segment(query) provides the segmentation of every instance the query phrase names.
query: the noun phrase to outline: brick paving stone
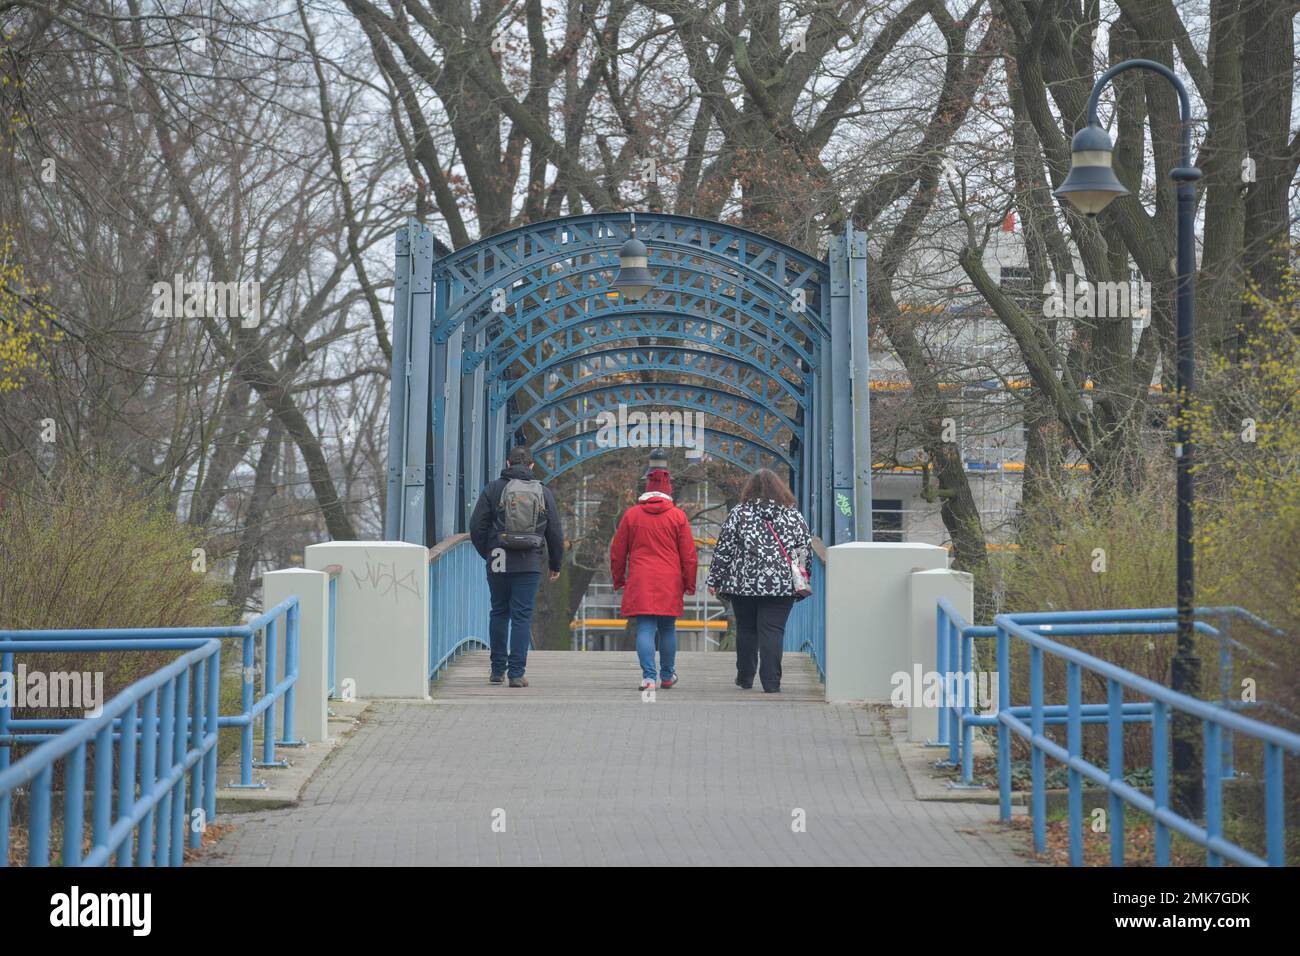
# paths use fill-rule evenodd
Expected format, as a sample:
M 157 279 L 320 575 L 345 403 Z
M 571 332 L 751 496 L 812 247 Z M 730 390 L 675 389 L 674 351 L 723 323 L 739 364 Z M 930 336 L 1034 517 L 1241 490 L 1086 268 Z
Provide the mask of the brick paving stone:
M 1027 865 L 1021 836 L 997 825 L 995 805 L 915 801 L 884 721 L 863 707 L 825 704 L 811 664 L 804 655 L 787 655 L 781 695 L 734 687 L 734 656 L 716 652 L 679 654 L 680 685 L 643 700 L 637 689 L 640 673 L 630 652 L 532 652 L 529 659 L 530 688 L 488 685 L 486 652 L 467 654 L 431 685 L 432 703 L 378 702 L 363 724 L 321 767 L 294 808 L 224 817 L 235 826 L 196 865 L 921 865 L 996 866 Z M 806 832 L 792 832 L 795 809 L 802 811 Z M 503 817 L 504 833 L 492 828 Z

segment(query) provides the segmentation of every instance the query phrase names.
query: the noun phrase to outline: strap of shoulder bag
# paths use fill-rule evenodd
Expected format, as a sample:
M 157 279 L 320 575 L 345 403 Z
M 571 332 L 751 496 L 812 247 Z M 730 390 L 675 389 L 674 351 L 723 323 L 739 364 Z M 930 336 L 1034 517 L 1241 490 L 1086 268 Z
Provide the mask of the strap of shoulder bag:
M 782 541 L 770 520 L 764 518 L 764 520 L 776 541 L 784 559 L 788 562 L 790 560 Z

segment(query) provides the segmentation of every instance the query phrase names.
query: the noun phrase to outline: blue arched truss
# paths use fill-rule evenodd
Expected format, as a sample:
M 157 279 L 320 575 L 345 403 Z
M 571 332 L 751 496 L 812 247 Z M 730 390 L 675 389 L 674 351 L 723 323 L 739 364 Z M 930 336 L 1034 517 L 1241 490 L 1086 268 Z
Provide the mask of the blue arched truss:
M 760 401 L 775 405 L 784 399 L 804 406 L 812 389 L 812 378 L 794 383 L 776 372 L 771 364 L 729 350 L 707 351 L 700 348 L 673 344 L 608 347 L 574 354 L 561 352 L 531 368 L 534 374 L 526 378 L 500 381 L 490 402 L 494 408 L 521 394 L 536 402 L 547 401 L 562 392 L 588 387 L 597 381 L 615 377 L 649 382 L 645 375 L 660 372 L 699 376 L 712 381 L 721 381 Z
M 483 348 L 465 348 L 465 371 L 472 371 L 481 363 L 487 363 L 490 370 L 509 367 L 521 361 L 534 365 L 557 350 L 570 353 L 611 341 L 630 338 L 671 338 L 706 348 L 726 348 L 735 353 L 769 352 L 778 364 L 796 376 L 807 373 L 816 359 L 815 348 L 799 342 L 781 331 L 735 320 L 733 311 L 723 310 L 700 318 L 690 311 L 666 311 L 646 312 L 640 307 L 611 308 L 595 299 L 592 313 L 555 311 L 522 327 L 518 322 L 501 321 L 486 328 Z
M 794 464 L 787 455 L 749 440 L 742 436 L 705 428 L 704 453 L 711 457 L 726 460 L 749 472 L 765 467 L 774 468 L 786 467 L 793 468 Z M 536 450 L 536 460 L 545 475 L 555 477 L 594 457 L 587 449 L 600 446 L 597 432 L 591 431 L 566 437 Z M 598 454 L 608 450 L 603 447 Z
M 398 234 L 393 331 L 394 352 L 386 535 L 423 544 L 463 529 L 478 491 L 499 467 L 514 436 L 528 440 L 543 472 L 554 477 L 616 448 L 593 429 L 597 415 L 633 408 L 658 416 L 705 416 L 702 453 L 750 470 L 763 466 L 786 468 L 813 529 L 830 542 L 869 538 L 870 480 L 865 236 L 851 230 L 831 237 L 826 261 L 746 230 L 706 220 L 650 213 L 637 214 L 635 235 L 647 245 L 655 284 L 642 301 L 628 304 L 611 288 L 619 248 L 632 232 L 628 213 L 603 213 L 551 220 L 511 230 L 454 251 L 443 248 L 426 228 L 412 221 Z
M 695 412 L 718 421 L 729 422 L 744 430 L 745 434 L 766 446 L 779 447 L 792 437 L 801 440 L 804 436 L 803 426 L 768 404 L 749 397 L 709 386 L 658 382 L 649 384 L 633 383 L 618 384 L 565 393 L 562 397 L 535 405 L 507 424 L 511 432 L 545 419 L 546 425 L 537 427 L 547 437 L 575 431 L 603 414 L 617 416 L 620 409 L 656 408 L 681 412 Z

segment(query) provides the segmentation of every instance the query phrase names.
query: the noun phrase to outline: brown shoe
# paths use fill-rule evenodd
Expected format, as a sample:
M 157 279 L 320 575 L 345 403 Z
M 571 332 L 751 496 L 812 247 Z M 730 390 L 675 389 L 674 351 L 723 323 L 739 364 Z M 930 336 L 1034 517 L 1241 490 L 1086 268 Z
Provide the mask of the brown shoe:
M 526 687 L 529 685 L 528 679 L 522 676 L 520 677 L 513 677 L 509 678 L 509 687 L 513 688 Z

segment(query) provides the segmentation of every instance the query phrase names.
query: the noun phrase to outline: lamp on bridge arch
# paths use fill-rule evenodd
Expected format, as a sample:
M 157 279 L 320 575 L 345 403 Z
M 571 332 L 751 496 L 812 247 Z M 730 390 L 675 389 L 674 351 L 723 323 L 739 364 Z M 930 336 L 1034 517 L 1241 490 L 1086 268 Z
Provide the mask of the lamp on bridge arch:
M 635 217 L 631 218 L 632 236 L 624 242 L 619 251 L 619 269 L 613 283 L 613 288 L 617 289 L 628 302 L 640 301 L 656 283 L 648 268 L 648 249 L 635 235 Z

